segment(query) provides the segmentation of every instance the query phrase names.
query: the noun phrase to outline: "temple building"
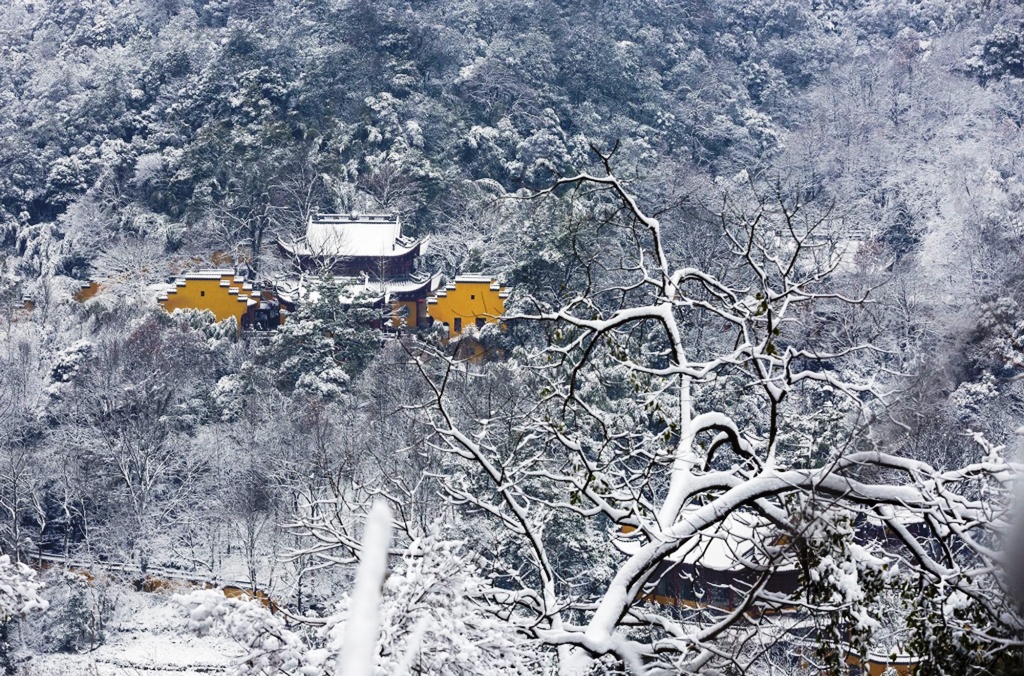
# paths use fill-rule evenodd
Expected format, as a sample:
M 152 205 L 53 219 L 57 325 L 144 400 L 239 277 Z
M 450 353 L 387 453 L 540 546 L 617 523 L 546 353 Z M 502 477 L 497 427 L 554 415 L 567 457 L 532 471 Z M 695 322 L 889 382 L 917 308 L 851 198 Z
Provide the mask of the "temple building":
M 387 329 L 423 328 L 431 323 L 426 306 L 426 297 L 440 286 L 440 276 L 420 273 L 417 269 L 418 258 L 425 253 L 429 238 L 412 238 L 403 236 L 397 215 L 366 214 L 315 214 L 308 221 L 305 236 L 292 242 L 278 241 L 279 251 L 293 260 L 301 272 L 330 272 L 343 286 L 343 302 L 360 302 L 390 309 L 390 320 L 385 323 Z M 286 279 L 279 282 L 282 292 L 300 302 L 304 291 L 301 279 Z
M 414 275 L 417 258 L 426 252 L 429 238 L 415 239 L 403 236 L 397 215 L 361 214 L 316 214 L 309 219 L 305 236 L 293 242 L 278 241 L 280 252 L 293 259 L 304 271 L 319 271 L 327 269 L 339 276 L 356 278 L 365 276 L 373 280 L 395 279 Z
M 382 321 L 374 324 L 379 328 L 390 329 L 420 329 L 428 327 L 432 321 L 427 311 L 427 300 L 430 293 L 440 287 L 441 279 L 439 274 L 419 279 L 413 278 L 400 279 L 372 280 L 367 277 L 358 278 L 335 276 L 334 280 L 338 285 L 340 301 L 345 305 L 352 304 L 380 308 Z M 308 283 L 308 279 L 286 278 L 274 282 L 281 300 L 298 304 L 317 292 L 309 290 L 313 285 Z
M 235 317 L 240 329 L 270 330 L 280 325 L 289 311 L 311 293 L 310 279 L 327 274 L 338 284 L 341 303 L 381 308 L 379 327 L 386 330 L 425 329 L 436 321 L 446 325 L 449 340 L 496 322 L 503 314 L 508 292 L 489 276 L 477 274 L 460 275 L 442 288 L 442 276 L 417 269 L 420 258 L 425 252 L 429 238 L 403 237 L 399 220 L 395 215 L 365 214 L 316 214 L 309 219 L 305 236 L 293 241 L 278 240 L 279 251 L 295 263 L 295 272 L 261 284 L 251 282 L 251 271 L 219 268 L 188 273 L 174 282 L 174 286 L 157 299 L 169 312 L 179 308 L 210 309 L 219 320 Z
M 357 297 L 360 302 L 390 308 L 390 320 L 385 326 L 391 329 L 423 329 L 431 323 L 426 304 L 427 296 L 440 286 L 440 276 L 417 272 L 417 261 L 426 251 L 429 238 L 416 239 L 402 236 L 397 215 L 377 214 L 314 214 L 306 225 L 306 236 L 293 242 L 277 241 L 281 252 L 295 261 L 301 271 L 330 271 L 338 282 L 344 285 L 344 301 L 353 302 Z M 303 294 L 299 280 L 290 280 L 282 283 L 297 299 Z

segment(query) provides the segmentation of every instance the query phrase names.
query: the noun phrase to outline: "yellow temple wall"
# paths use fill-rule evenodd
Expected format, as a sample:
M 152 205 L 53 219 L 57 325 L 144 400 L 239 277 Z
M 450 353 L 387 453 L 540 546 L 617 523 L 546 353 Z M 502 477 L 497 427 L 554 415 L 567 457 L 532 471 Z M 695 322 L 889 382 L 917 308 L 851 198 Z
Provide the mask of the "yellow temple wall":
M 504 289 L 496 288 L 496 284 L 490 281 L 467 281 L 456 278 L 453 289 L 451 285 L 428 300 L 427 312 L 435 321 L 447 324 L 450 338 L 454 338 L 471 326 L 475 326 L 478 318 L 487 323 L 496 323 L 504 313 L 505 305 L 504 297 L 505 293 Z M 461 320 L 461 330 L 456 330 L 456 319 Z
M 407 328 L 415 329 L 418 324 L 418 318 L 417 303 L 414 299 L 409 301 L 401 300 L 392 302 L 392 310 L 391 327 L 398 328 L 403 326 Z M 409 312 L 408 316 L 404 318 L 398 315 L 398 311 L 403 307 L 408 308 Z
M 247 308 L 248 293 L 243 290 L 242 283 L 233 281 L 234 275 L 226 274 L 218 278 L 185 278 L 185 285 L 177 285 L 173 291 L 168 291 L 167 298 L 157 301 L 170 313 L 177 309 L 211 310 L 219 322 L 231 317 L 235 319 L 239 326 Z M 221 281 L 228 281 L 230 285 L 222 286 Z
M 72 297 L 78 302 L 84 302 L 96 296 L 103 287 L 96 281 L 91 281 L 86 285 L 82 285 L 78 291 Z

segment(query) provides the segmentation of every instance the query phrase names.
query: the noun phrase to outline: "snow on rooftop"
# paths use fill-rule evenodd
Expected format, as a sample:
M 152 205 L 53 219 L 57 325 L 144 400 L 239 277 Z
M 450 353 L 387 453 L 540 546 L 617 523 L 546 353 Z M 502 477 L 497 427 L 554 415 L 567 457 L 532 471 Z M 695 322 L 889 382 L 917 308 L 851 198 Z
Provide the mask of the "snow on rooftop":
M 481 283 L 492 284 L 496 281 L 492 277 L 476 273 L 469 273 L 456 276 L 454 281 L 456 284 L 461 283 Z
M 411 247 L 401 236 L 401 229 L 397 216 L 373 214 L 321 214 L 312 216 L 307 226 L 306 237 L 306 245 L 312 254 L 320 256 L 365 257 L 400 254 L 408 251 Z
M 394 294 L 409 293 L 422 290 L 428 293 L 437 289 L 440 285 L 440 274 L 420 279 L 410 279 L 398 281 L 391 280 L 379 281 L 338 276 L 333 279 L 339 286 L 339 300 L 344 303 L 350 303 L 357 299 L 364 300 L 371 300 L 389 298 Z M 315 301 L 319 298 L 319 292 L 311 289 L 301 280 L 283 279 L 276 282 L 276 290 L 278 295 L 290 301 L 294 298 L 302 298 Z
M 220 279 L 224 277 L 236 278 L 236 272 L 234 268 L 217 269 L 202 269 L 188 272 L 183 275 L 183 279 Z
M 721 522 L 703 530 L 696 536 L 691 538 L 669 557 L 671 561 L 699 565 L 705 568 L 724 571 L 743 567 L 743 561 L 766 562 L 767 555 L 761 548 L 762 544 L 770 544 L 778 534 L 777 530 L 757 515 L 744 512 L 733 512 Z M 616 535 L 615 545 L 628 556 L 636 553 L 643 545 L 641 540 L 631 535 L 624 536 Z

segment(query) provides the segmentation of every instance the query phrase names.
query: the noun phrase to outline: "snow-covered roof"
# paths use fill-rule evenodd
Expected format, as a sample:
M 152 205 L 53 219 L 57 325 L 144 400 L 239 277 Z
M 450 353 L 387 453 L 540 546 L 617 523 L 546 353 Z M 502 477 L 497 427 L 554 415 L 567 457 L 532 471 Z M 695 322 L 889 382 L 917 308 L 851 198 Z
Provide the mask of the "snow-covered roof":
M 694 538 L 671 558 L 688 563 L 699 564 L 707 568 L 718 570 L 726 570 L 736 568 L 744 560 L 765 563 L 765 552 L 759 550 L 761 545 L 765 540 L 772 541 L 778 536 L 777 530 L 765 521 L 755 515 L 741 512 L 733 512 L 716 527 L 702 531 L 700 538 Z
M 745 511 L 733 511 L 721 521 L 699 532 L 696 537 L 692 537 L 668 557 L 673 563 L 685 563 L 719 571 L 734 570 L 744 567 L 744 562 L 752 562 L 759 565 L 767 563 L 771 555 L 767 548 L 779 547 L 788 536 L 778 528 L 756 513 Z M 633 555 L 644 545 L 644 538 L 636 531 L 617 533 L 614 537 L 615 544 L 624 554 Z M 912 530 L 919 527 L 922 517 L 907 509 L 889 507 L 892 516 L 905 526 Z M 791 569 L 796 566 L 793 560 L 775 562 L 782 569 Z M 877 527 L 882 521 L 875 515 L 867 515 L 868 522 Z M 859 535 L 870 538 L 879 537 L 868 532 L 859 531 Z
M 239 282 L 242 278 L 238 277 L 235 268 L 216 268 L 212 269 L 205 269 L 197 270 L 185 273 L 179 280 L 179 285 L 184 285 L 180 282 L 184 280 L 193 279 L 199 280 L 206 279 L 221 279 L 227 276 Z
M 340 287 L 340 300 L 344 303 L 350 303 L 357 298 L 363 300 L 390 300 L 393 295 L 421 291 L 428 293 L 435 291 L 440 285 L 440 274 L 420 279 L 407 279 L 399 281 L 374 281 L 366 279 L 357 280 L 350 277 L 337 276 L 333 279 Z M 305 298 L 316 301 L 320 293 L 309 289 L 302 281 L 295 279 L 283 279 L 276 282 L 277 293 L 290 301 L 296 298 Z
M 736 511 L 731 513 L 722 521 L 702 531 L 695 537 L 690 538 L 683 546 L 669 557 L 671 562 L 699 565 L 703 568 L 724 571 L 742 568 L 744 562 L 766 563 L 768 557 L 762 546 L 773 542 L 780 534 L 777 529 L 756 514 Z M 615 545 L 627 555 L 632 555 L 644 545 L 638 534 L 620 534 L 615 537 Z M 782 568 L 793 568 L 793 563 L 785 563 Z
M 491 285 L 496 283 L 494 279 L 491 276 L 473 273 L 464 274 L 456 276 L 454 282 L 455 284 L 462 283 L 483 283 Z
M 396 293 L 405 293 L 417 291 L 424 288 L 428 291 L 435 291 L 440 285 L 440 275 L 435 275 L 429 278 L 420 280 L 412 279 L 400 281 L 371 281 L 363 283 L 363 287 L 379 289 L 381 292 Z
M 293 243 L 281 242 L 282 247 L 295 254 L 328 258 L 367 257 L 391 257 L 400 256 L 410 252 L 418 245 L 423 246 L 426 242 L 402 236 L 399 220 L 396 215 L 376 214 L 318 214 L 312 216 L 307 225 L 306 235 L 302 240 Z

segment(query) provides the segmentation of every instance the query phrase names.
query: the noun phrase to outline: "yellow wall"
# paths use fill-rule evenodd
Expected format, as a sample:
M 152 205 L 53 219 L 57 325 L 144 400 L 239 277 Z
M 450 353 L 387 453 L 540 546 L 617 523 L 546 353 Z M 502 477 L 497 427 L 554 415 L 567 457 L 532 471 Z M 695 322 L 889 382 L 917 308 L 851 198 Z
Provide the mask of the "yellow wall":
M 82 286 L 73 296 L 74 300 L 80 302 L 84 302 L 96 296 L 101 289 L 101 285 L 95 281 L 90 281 L 87 286 Z
M 478 318 L 484 319 L 486 323 L 495 323 L 504 313 L 504 302 L 505 290 L 497 288 L 497 284 L 490 281 L 466 281 L 456 278 L 455 284 L 451 285 L 428 300 L 427 312 L 434 320 L 448 325 L 449 337 L 453 338 L 460 334 L 455 329 L 455 318 L 461 319 L 462 332 L 475 325 Z
M 395 328 L 403 327 L 415 329 L 418 323 L 417 310 L 417 303 L 414 301 L 394 301 L 392 304 L 392 313 L 391 326 Z M 409 310 L 409 316 L 403 319 L 397 313 L 401 307 L 407 307 Z
M 225 274 L 218 278 L 204 278 L 200 279 L 186 277 L 184 286 L 176 285 L 175 290 L 168 292 L 166 300 L 162 299 L 158 301 L 169 313 L 177 309 L 212 310 L 218 322 L 233 316 L 240 327 L 242 317 L 246 311 L 249 294 L 243 287 L 242 282 L 235 282 L 233 274 Z M 222 279 L 228 281 L 230 286 L 221 286 Z

